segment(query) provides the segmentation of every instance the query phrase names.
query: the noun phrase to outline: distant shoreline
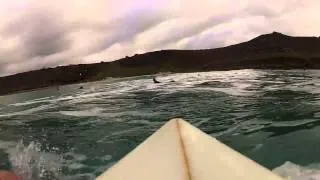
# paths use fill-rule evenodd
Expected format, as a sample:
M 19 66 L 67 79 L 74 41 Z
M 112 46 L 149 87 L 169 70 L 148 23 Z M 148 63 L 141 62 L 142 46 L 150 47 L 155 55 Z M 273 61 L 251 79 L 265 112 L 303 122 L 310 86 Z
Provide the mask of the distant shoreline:
M 21 73 L 9 76 L 0 77 L 0 95 L 7 95 L 17 93 L 21 93 L 55 86 L 96 81 L 111 77 L 116 78 L 149 75 L 165 72 L 178 73 L 217 71 L 247 69 L 277 69 L 281 70 L 296 69 L 320 69 L 320 38 L 314 37 L 293 37 L 274 32 L 274 33 L 262 35 L 249 41 L 221 48 L 198 50 L 165 50 L 146 53 L 123 58 L 112 62 L 103 62 L 92 64 L 83 64 L 55 67 L 57 68 L 49 68 Z

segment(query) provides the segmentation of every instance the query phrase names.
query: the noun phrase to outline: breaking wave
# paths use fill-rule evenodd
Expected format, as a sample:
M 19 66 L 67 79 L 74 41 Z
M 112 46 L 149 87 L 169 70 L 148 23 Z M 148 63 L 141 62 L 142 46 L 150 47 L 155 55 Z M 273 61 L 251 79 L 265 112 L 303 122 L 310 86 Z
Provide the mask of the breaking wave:
M 12 170 L 19 176 L 23 178 L 23 180 L 57 180 L 61 178 L 60 174 L 61 168 L 61 158 L 55 154 L 47 152 L 41 151 L 41 144 L 35 142 L 31 142 L 30 144 L 25 146 L 21 140 L 9 153 L 9 159 L 12 166 Z

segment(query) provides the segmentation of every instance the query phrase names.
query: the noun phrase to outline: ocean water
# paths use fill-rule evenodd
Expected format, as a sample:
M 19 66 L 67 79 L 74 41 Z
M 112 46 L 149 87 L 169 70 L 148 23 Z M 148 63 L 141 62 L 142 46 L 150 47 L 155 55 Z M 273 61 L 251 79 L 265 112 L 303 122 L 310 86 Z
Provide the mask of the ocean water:
M 64 86 L 29 92 L 4 96 L 0 96 L 0 169 L 10 169 L 23 176 L 25 180 L 56 179 L 68 179 L 73 180 L 92 179 L 110 167 L 170 119 L 177 117 L 183 118 L 207 133 L 278 174 L 285 177 L 289 177 L 293 180 L 309 180 L 320 179 L 320 71 L 314 70 L 239 70 L 231 71 L 173 74 L 158 74 L 157 79 L 163 83 L 154 84 L 151 76 L 143 76 L 127 78 L 110 78 L 102 81 Z M 79 90 L 80 85 L 85 88 Z

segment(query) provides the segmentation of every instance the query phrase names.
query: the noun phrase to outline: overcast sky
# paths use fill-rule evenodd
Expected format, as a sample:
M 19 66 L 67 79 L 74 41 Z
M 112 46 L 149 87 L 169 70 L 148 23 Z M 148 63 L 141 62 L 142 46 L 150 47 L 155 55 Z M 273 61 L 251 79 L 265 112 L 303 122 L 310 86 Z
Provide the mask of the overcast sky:
M 125 56 L 130 56 L 134 54 L 163 49 L 189 49 L 212 48 L 224 46 L 248 40 L 261 34 L 277 31 L 290 35 L 303 36 L 320 36 L 320 23 L 318 19 L 320 14 L 320 0 L 0 0 L 0 76 L 47 67 L 54 67 L 60 65 L 86 63 L 115 60 Z

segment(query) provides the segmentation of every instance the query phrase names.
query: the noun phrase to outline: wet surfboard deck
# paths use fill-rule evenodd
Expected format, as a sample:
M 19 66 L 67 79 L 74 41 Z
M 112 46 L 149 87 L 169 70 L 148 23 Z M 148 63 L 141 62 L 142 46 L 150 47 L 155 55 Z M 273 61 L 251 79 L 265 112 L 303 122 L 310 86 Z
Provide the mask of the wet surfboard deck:
M 203 132 L 182 119 L 173 119 L 168 122 L 109 169 L 96 178 L 99 180 L 185 180 L 283 180 L 282 178 L 248 158 Z

